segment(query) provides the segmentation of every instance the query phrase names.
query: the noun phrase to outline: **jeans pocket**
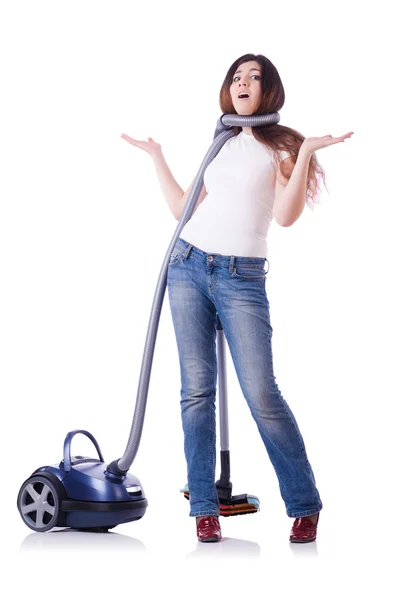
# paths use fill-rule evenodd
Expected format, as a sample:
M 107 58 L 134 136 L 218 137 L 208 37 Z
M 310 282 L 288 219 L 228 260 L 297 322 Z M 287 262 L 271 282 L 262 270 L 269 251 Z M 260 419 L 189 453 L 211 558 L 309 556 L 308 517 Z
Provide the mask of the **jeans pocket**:
M 244 265 L 236 267 L 235 266 L 231 276 L 244 279 L 259 280 L 264 280 L 266 276 L 266 272 L 264 271 L 263 267 L 250 265 L 248 266 Z

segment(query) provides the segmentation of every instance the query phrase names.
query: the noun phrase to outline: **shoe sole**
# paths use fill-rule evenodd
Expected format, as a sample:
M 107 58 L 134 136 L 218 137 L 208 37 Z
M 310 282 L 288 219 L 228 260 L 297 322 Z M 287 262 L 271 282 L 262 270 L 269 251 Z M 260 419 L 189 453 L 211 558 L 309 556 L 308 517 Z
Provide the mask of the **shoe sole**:
M 307 543 L 312 542 L 316 540 L 316 536 L 315 538 L 308 540 L 302 540 L 290 539 L 289 541 L 292 543 Z
M 206 543 L 204 542 L 217 542 L 221 540 L 221 538 L 219 538 L 213 537 L 215 538 L 199 539 L 198 540 L 198 541 Z

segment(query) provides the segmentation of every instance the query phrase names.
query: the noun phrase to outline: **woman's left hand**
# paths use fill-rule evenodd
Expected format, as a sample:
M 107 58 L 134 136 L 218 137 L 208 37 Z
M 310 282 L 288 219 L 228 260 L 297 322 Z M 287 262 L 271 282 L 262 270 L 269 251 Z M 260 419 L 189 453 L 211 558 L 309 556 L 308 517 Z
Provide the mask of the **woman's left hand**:
M 328 135 L 321 137 L 313 137 L 305 138 L 302 144 L 301 148 L 310 154 L 320 149 L 336 143 L 344 142 L 346 138 L 349 138 L 355 132 L 350 132 L 339 137 L 333 137 L 332 135 Z

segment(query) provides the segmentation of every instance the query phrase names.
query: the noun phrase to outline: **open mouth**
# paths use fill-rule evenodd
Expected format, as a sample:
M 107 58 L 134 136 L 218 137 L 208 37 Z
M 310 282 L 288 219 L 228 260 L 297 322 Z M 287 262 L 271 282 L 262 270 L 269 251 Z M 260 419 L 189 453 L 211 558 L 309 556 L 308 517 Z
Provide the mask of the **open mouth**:
M 243 100 L 248 99 L 249 99 L 249 98 L 248 94 L 241 94 L 243 95 L 239 95 L 238 98 L 239 99 Z

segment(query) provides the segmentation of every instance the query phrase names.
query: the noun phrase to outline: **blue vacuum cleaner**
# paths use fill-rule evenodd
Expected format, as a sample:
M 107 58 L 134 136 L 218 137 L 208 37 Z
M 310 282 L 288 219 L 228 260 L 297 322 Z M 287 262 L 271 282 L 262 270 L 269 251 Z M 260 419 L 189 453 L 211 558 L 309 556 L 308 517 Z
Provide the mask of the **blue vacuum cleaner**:
M 68 527 L 85 531 L 106 532 L 120 524 L 141 519 L 145 514 L 148 504 L 143 488 L 138 478 L 128 472 L 138 451 L 143 426 L 153 357 L 158 327 L 167 281 L 168 266 L 172 251 L 182 229 L 193 213 L 203 186 L 204 171 L 228 139 L 236 135 L 232 127 L 248 127 L 272 125 L 278 123 L 280 117 L 278 112 L 272 114 L 244 116 L 233 114 L 225 114 L 218 119 L 213 141 L 198 171 L 181 217 L 165 256 L 161 269 L 155 292 L 146 339 L 141 369 L 134 415 L 127 446 L 122 457 L 106 464 L 97 441 L 92 434 L 84 430 L 75 430 L 68 433 L 65 439 L 63 457 L 60 463 L 36 469 L 20 488 L 17 499 L 17 506 L 22 519 L 29 528 L 37 532 L 45 532 L 57 527 Z M 259 501 L 256 496 L 242 495 L 232 496 L 232 484 L 230 480 L 230 459 L 228 429 L 226 375 L 225 342 L 222 324 L 217 316 L 217 348 L 221 445 L 221 475 L 216 484 L 222 516 L 252 513 L 259 511 Z M 77 455 L 71 456 L 71 440 L 79 433 L 85 435 L 91 440 L 98 454 L 98 458 Z M 189 491 L 186 485 L 181 491 L 189 500 Z

